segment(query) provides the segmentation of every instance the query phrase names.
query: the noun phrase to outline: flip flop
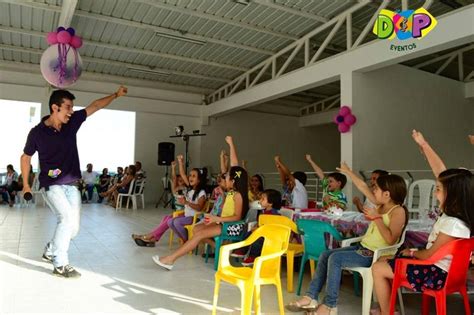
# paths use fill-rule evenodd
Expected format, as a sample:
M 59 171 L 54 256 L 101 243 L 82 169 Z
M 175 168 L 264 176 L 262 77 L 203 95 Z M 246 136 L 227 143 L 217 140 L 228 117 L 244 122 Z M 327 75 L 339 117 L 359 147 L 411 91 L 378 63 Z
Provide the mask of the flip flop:
M 136 244 L 137 245 L 141 247 L 155 247 L 155 242 L 151 242 L 145 241 L 139 238 L 135 239 L 134 240 Z
M 286 309 L 291 312 L 299 312 L 307 310 L 312 310 L 317 308 L 318 304 L 317 300 L 313 299 L 312 298 L 309 304 L 302 304 L 297 301 L 292 301 L 290 304 L 286 305 L 285 306 L 285 310 Z

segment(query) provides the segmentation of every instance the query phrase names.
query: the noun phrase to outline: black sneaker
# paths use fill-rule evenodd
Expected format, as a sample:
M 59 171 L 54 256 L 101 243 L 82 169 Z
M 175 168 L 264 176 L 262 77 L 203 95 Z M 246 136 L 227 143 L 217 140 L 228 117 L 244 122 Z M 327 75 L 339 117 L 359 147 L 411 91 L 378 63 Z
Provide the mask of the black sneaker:
M 54 275 L 66 278 L 77 278 L 81 276 L 81 274 L 74 269 L 75 268 L 70 265 L 67 265 L 59 267 L 54 267 L 53 275 L 54 273 Z
M 42 260 L 46 262 L 52 263 L 53 261 L 53 256 L 51 255 L 47 255 L 45 252 L 42 256 Z

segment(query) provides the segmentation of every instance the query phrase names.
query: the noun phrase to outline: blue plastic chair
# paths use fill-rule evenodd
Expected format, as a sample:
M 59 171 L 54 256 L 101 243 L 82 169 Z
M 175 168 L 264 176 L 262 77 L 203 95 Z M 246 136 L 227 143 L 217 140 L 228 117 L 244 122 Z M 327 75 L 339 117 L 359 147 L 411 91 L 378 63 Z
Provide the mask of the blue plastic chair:
M 332 235 L 334 239 L 342 242 L 343 238 L 337 230 L 329 223 L 317 220 L 299 219 L 297 222 L 298 232 L 303 236 L 304 252 L 301 260 L 297 291 L 297 295 L 300 295 L 305 265 L 307 261 L 311 259 L 317 262 L 322 252 L 328 250 L 325 236 L 328 234 Z

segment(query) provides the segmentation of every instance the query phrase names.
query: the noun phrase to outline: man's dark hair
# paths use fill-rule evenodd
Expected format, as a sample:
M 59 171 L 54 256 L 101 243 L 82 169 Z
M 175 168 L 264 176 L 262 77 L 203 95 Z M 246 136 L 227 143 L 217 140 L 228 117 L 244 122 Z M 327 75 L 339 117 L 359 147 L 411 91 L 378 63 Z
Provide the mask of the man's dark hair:
M 341 173 L 337 172 L 333 172 L 333 173 L 328 174 L 328 177 L 331 177 L 337 181 L 341 183 L 341 187 L 339 188 L 343 189 L 345 186 L 347 182 L 347 179 L 345 175 Z
M 53 113 L 52 107 L 53 103 L 60 107 L 64 101 L 64 99 L 67 99 L 72 101 L 76 98 L 73 94 L 66 90 L 56 90 L 52 92 L 52 93 L 49 100 L 49 105 L 50 113 Z
M 293 177 L 299 181 L 300 181 L 303 186 L 306 184 L 307 178 L 306 174 L 303 172 L 299 171 L 295 171 L 292 175 L 293 175 Z

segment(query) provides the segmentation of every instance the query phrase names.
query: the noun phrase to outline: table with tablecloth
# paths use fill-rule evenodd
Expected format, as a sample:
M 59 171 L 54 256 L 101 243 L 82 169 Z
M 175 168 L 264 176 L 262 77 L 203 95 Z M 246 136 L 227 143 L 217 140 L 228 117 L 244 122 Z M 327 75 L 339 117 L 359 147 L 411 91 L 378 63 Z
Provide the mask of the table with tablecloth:
M 350 211 L 343 212 L 342 215 L 333 215 L 322 212 L 316 211 L 310 211 L 295 213 L 294 220 L 305 219 L 318 220 L 330 223 L 345 237 L 352 237 L 364 235 L 370 223 L 362 213 Z M 421 222 L 409 222 L 407 228 L 405 240 L 405 245 L 409 248 L 425 248 L 429 234 L 434 223 L 434 221 Z

